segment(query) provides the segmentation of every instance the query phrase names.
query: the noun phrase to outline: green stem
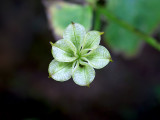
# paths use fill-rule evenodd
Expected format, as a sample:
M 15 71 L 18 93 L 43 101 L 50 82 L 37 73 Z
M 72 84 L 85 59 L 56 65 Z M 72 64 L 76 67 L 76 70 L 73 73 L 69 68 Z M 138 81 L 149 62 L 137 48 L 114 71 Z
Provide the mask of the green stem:
M 115 16 L 106 8 L 100 6 L 96 8 L 98 9 L 97 10 L 102 14 L 106 16 L 108 20 L 112 21 L 116 23 L 122 27 L 130 31 L 138 36 L 144 40 L 150 45 L 156 49 L 160 51 L 160 44 L 157 40 L 150 36 L 142 32 L 129 24 L 122 20 L 121 20 Z

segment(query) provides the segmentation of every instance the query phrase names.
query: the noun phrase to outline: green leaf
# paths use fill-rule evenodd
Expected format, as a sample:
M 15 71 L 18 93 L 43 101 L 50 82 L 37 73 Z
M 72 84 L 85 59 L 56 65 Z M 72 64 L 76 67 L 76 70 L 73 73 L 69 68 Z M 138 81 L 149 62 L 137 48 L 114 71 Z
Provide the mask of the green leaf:
M 72 42 L 76 47 L 78 51 L 79 50 L 81 46 L 84 39 L 84 37 L 86 33 L 85 28 L 81 25 L 77 23 L 73 23 L 69 25 L 64 32 L 63 36 L 64 38 L 65 39 Z
M 160 1 L 158 0 L 120 0 L 122 1 L 116 0 L 108 0 L 108 2 L 106 8 L 118 18 L 128 23 L 137 29 L 145 33 L 146 34 L 151 34 L 160 21 L 160 15 L 159 13 L 160 9 L 159 4 L 160 6 Z M 130 32 L 111 21 L 109 21 L 109 26 L 107 26 L 106 30 L 105 30 L 107 34 L 106 35 L 106 42 L 111 48 L 117 52 L 122 53 L 123 53 L 127 56 L 132 56 L 136 54 L 138 52 L 142 42 L 138 36 L 137 35 Z
M 89 86 L 90 83 L 94 80 L 95 76 L 95 72 L 93 68 L 91 66 L 87 65 L 82 65 L 84 66 L 80 65 L 79 64 L 79 68 L 78 66 L 74 72 L 72 78 L 73 76 L 73 81 L 77 84 L 81 86 Z
M 54 80 L 59 81 L 66 81 L 70 79 L 71 78 L 72 70 L 72 64 L 74 63 L 63 62 L 59 62 L 55 60 L 52 60 L 50 64 L 49 65 L 49 69 L 48 70 L 50 78 L 51 76 Z
M 104 33 L 102 33 L 97 31 L 92 31 L 88 32 L 85 36 L 85 38 L 83 42 L 83 49 L 87 50 L 91 50 L 95 49 L 99 46 L 100 40 L 101 39 L 100 35 Z
M 111 57 L 109 52 L 105 47 L 98 45 L 100 46 L 96 49 L 87 54 L 85 58 L 84 56 L 83 59 L 87 61 L 89 64 L 91 66 L 97 69 L 100 69 L 104 67 L 111 61 Z
M 74 61 L 77 57 L 75 56 L 76 52 L 76 49 L 74 45 L 69 41 L 62 39 L 60 40 L 59 40 L 54 44 L 52 44 L 52 54 L 55 59 L 60 62 L 70 62 Z
M 105 34 L 106 39 L 105 39 L 107 44 L 117 53 L 124 53 L 124 55 L 130 57 L 135 55 L 138 51 L 141 45 L 142 41 L 140 41 L 138 36 L 137 36 L 133 33 L 129 31 L 124 28 L 121 27 L 114 23 L 110 22 L 109 26 L 107 27 L 106 32 L 108 34 Z
M 87 31 L 91 29 L 92 23 L 93 11 L 91 6 L 87 5 L 84 6 L 76 4 L 64 2 L 65 1 L 59 1 L 57 2 L 53 2 L 46 5 L 47 9 L 48 18 L 50 22 L 50 26 L 56 34 L 57 35 L 61 37 L 63 36 L 63 32 L 68 25 L 69 24 L 70 24 L 72 20 L 73 22 L 82 24 L 86 29 Z

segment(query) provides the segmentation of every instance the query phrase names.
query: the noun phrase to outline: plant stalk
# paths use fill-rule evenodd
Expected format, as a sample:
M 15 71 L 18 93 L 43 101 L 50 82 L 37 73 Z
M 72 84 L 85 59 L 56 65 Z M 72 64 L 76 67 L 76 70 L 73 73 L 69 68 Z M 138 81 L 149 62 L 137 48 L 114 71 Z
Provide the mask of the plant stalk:
M 115 16 L 106 8 L 99 6 L 98 5 L 97 9 L 99 12 L 97 13 L 100 13 L 105 16 L 107 17 L 107 19 L 116 23 L 122 27 L 130 31 L 138 36 L 144 40 L 150 45 L 159 51 L 160 51 L 160 44 L 157 40 L 150 36 L 142 32 L 136 28 L 122 20 L 121 20 Z

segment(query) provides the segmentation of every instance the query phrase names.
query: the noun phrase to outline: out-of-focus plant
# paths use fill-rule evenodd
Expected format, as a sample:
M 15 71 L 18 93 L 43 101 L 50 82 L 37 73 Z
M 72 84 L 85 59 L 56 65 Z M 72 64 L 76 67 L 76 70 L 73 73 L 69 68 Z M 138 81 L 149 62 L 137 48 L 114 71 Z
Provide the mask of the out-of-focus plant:
M 105 8 L 100 7 L 98 8 L 100 13 L 104 15 L 107 19 L 109 23 L 105 30 L 107 34 L 105 36 L 105 40 L 108 45 L 114 50 L 117 52 L 123 52 L 125 55 L 130 56 L 135 55 L 139 50 L 143 41 L 140 40 L 143 40 L 153 47 L 160 51 L 160 44 L 153 38 L 149 36 L 154 32 L 154 31 L 159 24 L 160 22 L 160 15 L 159 13 L 160 9 L 159 4 L 160 6 L 160 1 L 158 0 L 108 0 L 108 2 L 105 7 Z
M 49 76 L 58 81 L 65 81 L 69 80 L 72 76 L 75 83 L 81 86 L 89 86 L 89 84 L 93 81 L 95 76 L 95 72 L 93 68 L 98 69 L 100 69 L 107 65 L 111 59 L 111 57 L 109 51 L 104 47 L 100 45 L 99 45 L 101 37 L 99 36 L 103 34 L 102 32 L 94 31 L 86 32 L 85 28 L 81 25 L 77 23 L 73 23 L 68 26 L 64 32 L 63 37 L 63 39 L 59 40 L 55 43 L 51 43 L 52 47 L 52 54 L 54 58 L 50 64 L 49 67 Z
M 92 7 L 91 7 L 88 5 L 81 6 L 81 5 L 70 3 L 59 1 L 61 2 L 56 1 L 58 2 L 48 2 L 50 3 L 46 5 L 47 7 L 47 14 L 48 16 L 51 29 L 55 32 L 54 33 L 60 37 L 62 37 L 63 33 L 63 32 L 68 25 L 73 21 L 81 24 L 87 29 L 85 30 L 90 30 L 90 29 L 92 25 L 92 18 L 93 16 L 92 11 Z
M 92 26 L 92 22 L 93 24 L 93 28 L 96 30 L 100 30 L 102 29 L 106 31 L 106 33 L 104 39 L 107 44 L 114 51 L 122 54 L 125 56 L 131 57 L 136 55 L 139 51 L 144 41 L 156 49 L 160 51 L 160 43 L 159 43 L 152 37 L 151 36 L 158 25 L 159 25 L 160 21 L 160 15 L 159 13 L 160 9 L 159 4 L 160 6 L 160 0 L 102 0 L 106 3 L 105 4 L 101 4 L 101 0 L 86 0 L 86 1 L 85 5 L 81 5 L 68 3 L 63 1 L 59 2 L 53 2 L 53 4 L 51 4 L 47 5 L 47 15 L 48 13 L 51 28 L 54 29 L 54 33 L 62 38 L 62 34 L 64 30 L 71 21 L 73 21 L 81 24 L 87 29 L 85 30 L 90 30 Z M 106 26 L 102 25 L 102 15 L 103 17 L 103 23 L 106 22 L 107 24 Z

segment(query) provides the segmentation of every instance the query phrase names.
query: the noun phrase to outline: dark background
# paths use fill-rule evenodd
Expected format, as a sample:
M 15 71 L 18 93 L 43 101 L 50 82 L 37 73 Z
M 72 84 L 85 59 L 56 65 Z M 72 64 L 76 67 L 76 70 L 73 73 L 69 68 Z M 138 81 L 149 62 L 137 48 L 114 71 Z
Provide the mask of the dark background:
M 0 5 L 0 120 L 37 120 L 41 119 L 46 120 L 54 119 L 85 120 L 154 120 L 160 120 L 160 52 L 145 44 L 139 54 L 135 57 L 131 59 L 127 59 L 120 55 L 116 54 L 109 49 L 114 62 L 110 63 L 104 68 L 96 71 L 96 77 L 90 87 L 90 88 L 77 86 L 72 80 L 61 83 L 48 78 L 48 65 L 53 58 L 51 54 L 51 48 L 49 41 L 55 42 L 55 40 L 49 28 L 44 6 L 40 0 L 1 0 Z M 159 31 L 153 36 L 160 41 L 159 35 Z M 106 46 L 102 40 L 101 44 Z

